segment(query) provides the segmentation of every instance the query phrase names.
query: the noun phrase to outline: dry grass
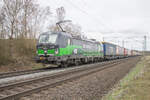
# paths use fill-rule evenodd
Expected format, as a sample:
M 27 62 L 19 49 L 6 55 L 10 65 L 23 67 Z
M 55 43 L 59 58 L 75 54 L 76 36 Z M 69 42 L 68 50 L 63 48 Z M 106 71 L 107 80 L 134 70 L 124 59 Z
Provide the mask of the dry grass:
M 4 40 L 0 40 L 0 66 L 3 65 L 14 64 L 23 64 L 25 65 L 33 60 L 34 55 L 35 57 L 36 49 L 36 40 L 24 39 L 7 40 L 6 40 L 6 39 Z M 11 48 L 10 42 L 12 43 L 12 47 Z
M 12 56 L 9 55 L 10 46 L 9 48 L 8 43 L 8 41 L 6 40 L 0 40 L 0 65 L 3 65 L 9 63 L 7 62 L 12 62 Z
M 105 100 L 150 100 L 150 56 L 146 56 L 148 57 L 143 57 L 141 60 L 133 70 L 122 80 L 121 80 L 120 84 L 117 85 L 116 88 L 115 88 L 102 99 Z

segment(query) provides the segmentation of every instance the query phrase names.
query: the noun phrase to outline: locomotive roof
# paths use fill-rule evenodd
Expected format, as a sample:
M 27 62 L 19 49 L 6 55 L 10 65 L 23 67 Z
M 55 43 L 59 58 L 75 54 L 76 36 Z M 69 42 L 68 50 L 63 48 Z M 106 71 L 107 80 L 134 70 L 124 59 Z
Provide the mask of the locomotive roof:
M 49 32 L 45 32 L 41 34 L 60 34 L 66 36 L 71 37 L 71 35 L 63 32 L 55 32 L 47 31 Z
M 87 39 L 81 38 L 77 36 L 74 36 L 68 33 L 62 32 L 55 32 L 47 31 L 49 32 L 45 32 L 39 35 L 46 34 L 58 34 L 69 37 L 75 39 L 89 42 L 98 43 L 100 44 L 100 42 L 91 40 L 92 39 Z

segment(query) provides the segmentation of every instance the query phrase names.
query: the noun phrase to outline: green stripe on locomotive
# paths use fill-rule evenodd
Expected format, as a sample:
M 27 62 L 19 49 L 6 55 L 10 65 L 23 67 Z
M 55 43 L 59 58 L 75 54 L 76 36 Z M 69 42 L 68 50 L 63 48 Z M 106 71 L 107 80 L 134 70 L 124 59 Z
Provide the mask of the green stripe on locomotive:
M 68 45 L 70 46 L 68 46 L 65 48 L 58 48 L 58 54 L 55 54 L 55 49 L 48 49 L 47 51 L 47 55 L 59 56 L 72 55 L 74 54 L 74 49 L 77 49 L 78 50 L 77 55 L 92 56 L 103 56 L 103 53 L 99 51 L 94 52 L 88 51 L 84 51 L 82 47 L 83 46 Z M 39 55 L 44 55 L 44 50 L 40 49 L 37 50 L 38 54 Z
M 48 49 L 47 51 L 47 55 L 53 54 L 51 55 L 55 56 L 58 56 L 71 55 L 73 54 L 73 50 L 76 48 L 81 48 L 81 46 L 75 46 L 71 45 L 73 46 L 68 46 L 65 48 L 58 48 L 58 54 L 55 54 L 56 49 Z M 38 49 L 37 51 L 38 55 L 44 55 L 44 51 L 46 50 Z

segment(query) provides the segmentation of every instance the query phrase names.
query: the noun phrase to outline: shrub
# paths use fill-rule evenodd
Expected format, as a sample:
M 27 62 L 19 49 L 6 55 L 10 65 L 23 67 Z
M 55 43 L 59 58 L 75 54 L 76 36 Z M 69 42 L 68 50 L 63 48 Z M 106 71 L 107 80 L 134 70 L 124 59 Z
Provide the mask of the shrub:
M 19 58 L 22 58 L 19 60 L 24 60 L 25 57 L 30 59 L 34 57 L 36 53 L 36 40 L 30 39 L 17 39 L 11 40 L 5 39 L 1 39 L 0 42 L 0 65 L 3 65 L 13 63 L 11 62 L 15 63 L 18 61 L 15 61 Z

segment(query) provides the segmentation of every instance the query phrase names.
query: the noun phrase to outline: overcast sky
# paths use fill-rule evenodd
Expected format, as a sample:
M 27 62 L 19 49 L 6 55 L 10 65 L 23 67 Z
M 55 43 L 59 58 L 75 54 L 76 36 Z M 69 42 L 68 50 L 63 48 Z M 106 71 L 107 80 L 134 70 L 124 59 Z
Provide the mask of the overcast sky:
M 57 8 L 62 6 L 64 7 L 66 11 L 66 15 L 65 19 L 69 19 L 73 21 L 73 23 L 80 25 L 85 35 L 88 35 L 88 37 L 94 38 L 98 40 L 102 40 L 102 36 L 105 39 L 103 40 L 119 44 L 121 47 L 123 39 L 125 41 L 124 46 L 130 49 L 132 48 L 135 49 L 142 50 L 143 46 L 144 35 L 148 36 L 147 37 L 147 49 L 150 50 L 150 46 L 148 45 L 150 42 L 149 40 L 150 36 L 150 0 L 39 0 L 40 5 L 43 6 L 48 6 L 50 7 L 53 14 L 53 16 L 55 16 L 56 10 Z

